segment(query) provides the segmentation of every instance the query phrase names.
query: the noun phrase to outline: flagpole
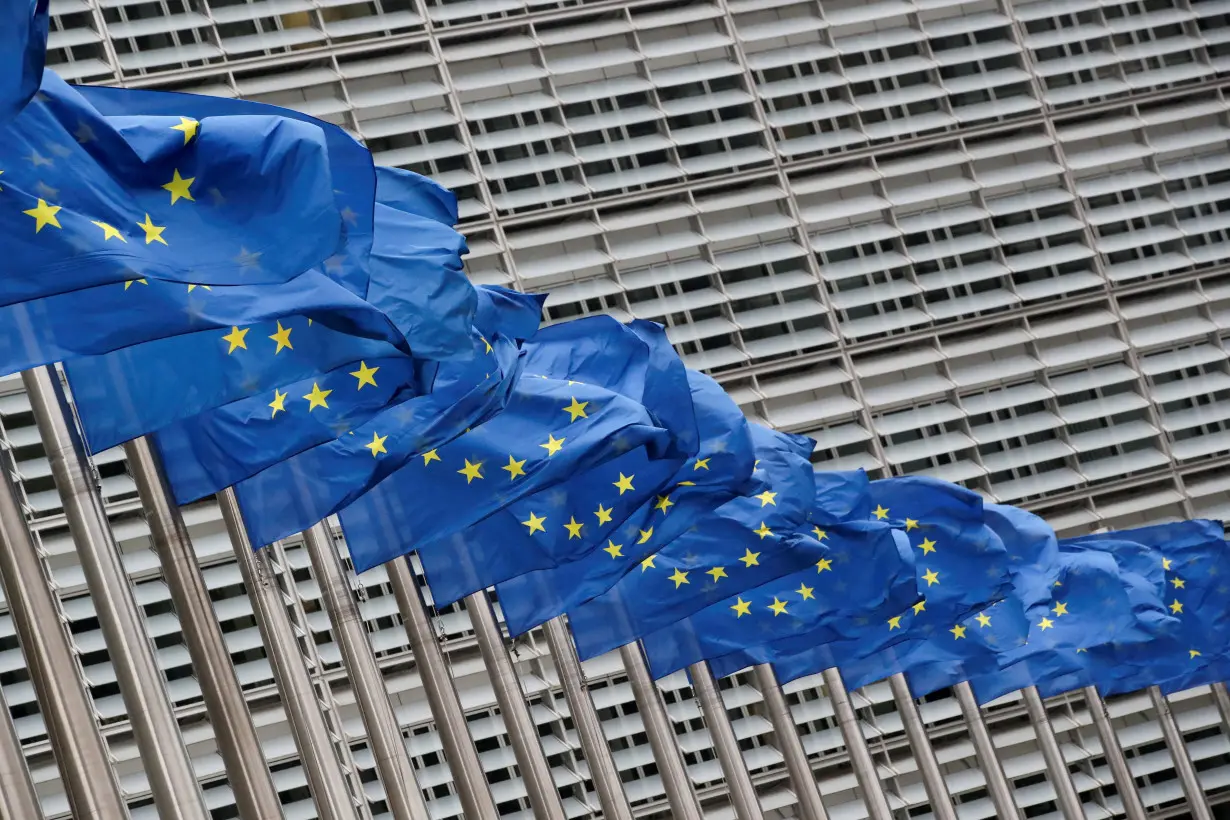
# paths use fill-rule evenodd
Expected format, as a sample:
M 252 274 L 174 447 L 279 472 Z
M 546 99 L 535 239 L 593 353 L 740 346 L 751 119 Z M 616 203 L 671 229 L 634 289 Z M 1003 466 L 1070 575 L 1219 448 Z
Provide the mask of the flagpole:
M 565 813 L 516 671 L 503 641 L 503 636 L 485 591 L 481 590 L 466 597 L 465 606 L 472 623 L 482 658 L 491 678 L 497 701 L 536 820 L 565 820 Z
M 263 820 L 281 814 L 281 802 L 271 776 L 239 682 L 179 507 L 173 504 L 159 457 L 150 440 L 142 437 L 124 444 L 125 452 L 151 532 L 151 539 L 177 614 L 195 675 L 199 680 L 207 714 L 241 820 Z
M 672 724 L 661 699 L 659 691 L 650 674 L 639 641 L 620 647 L 620 656 L 631 685 L 636 703 L 647 735 L 671 811 L 672 820 L 704 820 L 704 816 L 680 751 Z
M 217 498 L 261 636 L 315 806 L 320 820 L 355 820 L 358 815 L 342 769 L 338 760 L 295 635 L 272 564 L 265 552 L 255 553 L 248 538 L 236 497 L 230 488 L 218 493 Z
M 111 764 L 107 747 L 98 729 L 94 707 L 80 673 L 80 665 L 71 645 L 64 618 L 46 576 L 21 508 L 13 472 L 6 460 L 0 466 L 4 486 L 0 488 L 0 581 L 58 768 L 60 772 L 71 815 L 78 820 L 113 820 L 129 817 L 125 801 Z
M 1161 691 L 1157 685 L 1149 687 L 1150 697 L 1158 714 L 1165 741 L 1168 747 L 1194 820 L 1213 820 L 1213 815 L 1184 741 L 1182 734 L 1165 695 Z
M 863 793 L 863 799 L 870 820 L 892 820 L 892 815 L 865 738 L 860 727 L 848 693 L 837 669 L 831 668 L 821 673 L 836 715 L 857 781 Z
M 719 762 L 726 780 L 730 798 L 737 820 L 763 820 L 764 816 L 716 681 L 707 663 L 701 661 L 689 666 L 689 672 L 709 730 Z
M 798 800 L 797 806 L 802 820 L 829 820 L 812 770 L 788 704 L 771 666 L 767 664 L 760 664 L 753 667 L 757 684 L 774 730 L 778 748 L 783 756 L 793 790 Z
M 397 820 L 429 820 L 428 809 L 421 792 L 399 723 L 389 698 L 384 678 L 373 654 L 351 586 L 346 576 L 331 533 L 323 521 L 302 532 L 304 542 L 324 603 L 362 719 L 377 772 L 385 791 L 385 798 L 390 814 Z
M 421 593 L 407 557 L 393 560 L 384 565 L 402 617 L 433 718 L 442 741 L 445 756 L 467 820 L 498 820 L 499 815 L 489 789 L 459 698 L 448 671 L 448 667 L 422 602 Z
M 6 701 L 0 691 L 0 820 L 36 820 L 43 817 L 39 800 L 28 769 L 24 753 Z
M 1064 820 L 1086 820 L 1081 800 L 1076 790 L 1043 701 L 1040 694 L 1035 686 L 1029 686 L 1021 690 L 1030 722 L 1034 728 L 1050 781 L 1056 793 L 1056 801 Z
M 547 621 L 543 627 L 546 638 L 574 724 L 579 736 L 584 757 L 597 792 L 604 820 L 632 820 L 633 815 L 607 740 L 584 679 L 583 671 L 567 628 L 561 616 Z
M 1212 694 L 1223 724 L 1223 728 L 1227 734 L 1230 734 L 1230 691 L 1225 683 L 1219 682 L 1211 684 Z
M 974 693 L 969 683 L 962 681 L 954 685 L 953 689 L 975 749 L 979 769 L 983 772 L 988 793 L 995 811 L 995 816 L 1001 820 L 1011 820 L 1021 816 Z
M 1111 723 L 1105 702 L 1094 686 L 1087 686 L 1082 688 L 1082 693 L 1088 705 L 1103 752 L 1111 769 L 1112 777 L 1122 802 L 1126 820 L 1146 820 L 1147 814 L 1117 735 Z
M 918 764 L 933 814 L 937 820 L 957 820 L 957 816 L 937 758 L 904 674 L 896 673 L 889 678 L 890 688 L 897 708 L 902 717 L 907 738 Z
M 50 465 L 96 612 L 158 813 L 162 820 L 209 820 L 204 800 L 180 732 L 151 641 L 144 628 L 144 620 L 112 534 L 97 483 L 88 460 L 83 441 L 70 420 L 71 409 L 55 368 L 44 366 L 22 372 L 22 379 Z

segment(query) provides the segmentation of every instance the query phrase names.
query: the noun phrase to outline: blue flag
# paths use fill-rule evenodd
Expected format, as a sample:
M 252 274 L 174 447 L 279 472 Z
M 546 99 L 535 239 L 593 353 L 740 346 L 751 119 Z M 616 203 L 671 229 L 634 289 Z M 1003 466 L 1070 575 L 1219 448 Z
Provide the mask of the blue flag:
M 513 577 L 497 586 L 498 596 L 510 635 L 521 634 L 604 593 L 644 559 L 691 528 L 699 518 L 741 494 L 750 482 L 754 461 L 750 430 L 743 414 L 717 382 L 695 371 L 687 372 L 701 442 L 697 456 L 683 466 L 668 482 L 669 490 L 631 510 L 627 504 L 603 504 L 592 511 L 597 523 L 610 523 L 615 531 L 595 533 L 598 549 L 566 564 Z M 617 492 L 616 501 L 633 491 L 613 488 Z
M 40 94 L 0 131 L 0 165 L 5 169 L 0 227 L 5 236 L 8 267 L 0 286 L 0 306 L 84 288 L 144 279 L 215 285 L 285 282 L 330 256 L 338 244 L 342 220 L 333 198 L 331 176 L 323 132 L 317 127 L 282 117 L 221 117 L 197 120 L 186 117 L 105 118 L 53 73 L 45 72 Z
M 6 0 L 0 7 L 0 126 L 16 117 L 37 92 L 42 77 L 49 27 L 49 0 Z

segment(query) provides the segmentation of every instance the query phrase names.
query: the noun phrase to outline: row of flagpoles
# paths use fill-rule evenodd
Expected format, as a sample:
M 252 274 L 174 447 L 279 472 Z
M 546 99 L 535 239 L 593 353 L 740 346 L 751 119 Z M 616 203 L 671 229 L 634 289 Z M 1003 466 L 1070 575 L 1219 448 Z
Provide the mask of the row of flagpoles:
M 86 577 L 159 816 L 171 820 L 206 820 L 208 815 L 142 616 L 106 516 L 99 487 L 62 385 L 53 367 L 25 371 L 22 377 Z M 73 815 L 82 820 L 112 820 L 128 814 L 53 588 L 25 522 L 12 465 L 6 464 L 0 502 L 0 577 Z M 142 437 L 124 447 L 201 690 L 241 819 L 261 820 L 282 815 L 280 803 L 179 508 L 172 501 L 154 448 Z M 297 633 L 288 613 L 297 595 L 289 578 L 278 571 L 270 550 L 252 551 L 234 494 L 228 489 L 217 497 L 317 811 L 322 820 L 349 820 L 371 816 L 340 725 L 331 725 L 320 703 L 329 684 L 313 679 L 299 643 L 311 638 Z M 304 544 L 357 704 L 389 813 L 398 820 L 428 820 L 428 809 L 333 536 L 323 523 L 303 533 Z M 454 683 L 408 558 L 387 564 L 389 578 L 465 817 L 492 820 L 498 816 Z M 465 601 L 535 818 L 561 820 L 566 816 L 512 659 L 485 591 Z M 604 817 L 629 820 L 633 815 L 565 624 L 557 617 L 543 628 Z M 704 816 L 667 711 L 637 643 L 620 651 L 671 810 L 678 820 L 701 820 Z M 763 814 L 715 679 L 702 662 L 688 669 L 738 820 L 762 820 Z M 828 820 L 817 782 L 780 686 L 768 665 L 753 669 L 803 820 Z M 893 811 L 840 674 L 830 669 L 822 675 L 870 818 L 890 820 Z M 916 703 L 903 676 L 895 675 L 889 684 L 932 809 L 938 820 L 956 820 L 955 808 Z M 6 706 L 0 709 L 0 820 L 29 820 L 43 814 Z M 972 689 L 964 682 L 954 688 L 997 817 L 1021 817 Z M 1064 820 L 1083 819 L 1084 811 L 1041 697 L 1033 686 L 1021 692 Z M 1091 686 L 1083 691 L 1127 820 L 1145 820 L 1147 814 L 1101 697 Z M 1213 820 L 1167 698 L 1154 686 L 1149 694 L 1194 819 Z M 1225 730 L 1230 734 L 1230 695 L 1222 683 L 1212 687 Z

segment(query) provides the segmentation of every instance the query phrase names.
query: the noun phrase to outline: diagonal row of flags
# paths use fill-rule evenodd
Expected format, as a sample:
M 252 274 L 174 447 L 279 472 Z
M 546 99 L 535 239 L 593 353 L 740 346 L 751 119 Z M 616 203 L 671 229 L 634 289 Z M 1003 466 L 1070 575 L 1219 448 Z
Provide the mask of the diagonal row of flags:
M 9 256 L 0 281 L 0 365 L 6 373 L 63 360 L 88 444 L 95 454 L 138 436 L 152 436 L 181 505 L 234 487 L 253 544 L 266 545 L 338 514 L 358 572 L 417 551 L 439 605 L 493 586 L 513 635 L 566 614 L 582 659 L 640 640 L 655 677 L 705 660 L 718 675 L 769 662 L 783 681 L 837 667 L 852 687 L 903 671 L 917 696 L 965 680 L 983 701 L 1032 683 L 1048 692 L 1092 684 L 1110 693 L 1156 684 L 1169 691 L 1226 678 L 1230 662 L 1230 557 L 1219 522 L 1190 521 L 1061 540 L 1039 517 L 934 478 L 907 477 L 870 481 L 862 471 L 826 472 L 812 463 L 815 441 L 750 424 L 716 381 L 684 367 L 659 325 L 594 316 L 541 328 L 543 298 L 467 282 L 454 196 L 422 176 L 374 165 L 370 153 L 342 129 L 297 113 L 251 102 L 127 89 L 74 88 L 26 59 L 45 36 L 46 4 L 39 1 L 6 23 L 0 102 L 0 226 Z

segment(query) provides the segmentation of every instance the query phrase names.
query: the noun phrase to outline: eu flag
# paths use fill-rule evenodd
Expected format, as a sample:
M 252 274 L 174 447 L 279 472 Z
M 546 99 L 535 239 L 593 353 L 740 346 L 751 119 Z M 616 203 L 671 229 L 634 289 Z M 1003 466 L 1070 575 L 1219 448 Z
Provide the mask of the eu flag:
M 37 92 L 43 72 L 49 25 L 49 0 L 8 0 L 0 5 L 0 126 L 17 116 Z
M 496 587 L 509 634 L 518 635 L 607 591 L 644 559 L 691 528 L 699 518 L 743 493 L 751 479 L 754 459 L 749 425 L 738 407 L 714 380 L 696 371 L 687 372 L 700 439 L 699 452 L 667 482 L 668 490 L 631 509 L 623 504 L 605 503 L 593 509 L 594 520 L 601 525 L 609 516 L 614 532 L 595 532 L 597 547 L 572 562 L 510 578 Z M 616 501 L 634 491 L 612 486 Z M 439 582 L 432 580 L 433 596 Z
M 198 284 L 225 285 L 284 282 L 326 259 L 337 246 L 343 220 L 335 204 L 324 136 L 320 128 L 282 117 L 221 117 L 198 120 L 187 117 L 108 118 L 100 115 L 81 95 L 48 70 L 36 99 L 0 131 L 0 166 L 5 170 L 0 228 L 6 238 L 7 268 L 0 286 L 0 306 L 79 289 L 146 278 Z

